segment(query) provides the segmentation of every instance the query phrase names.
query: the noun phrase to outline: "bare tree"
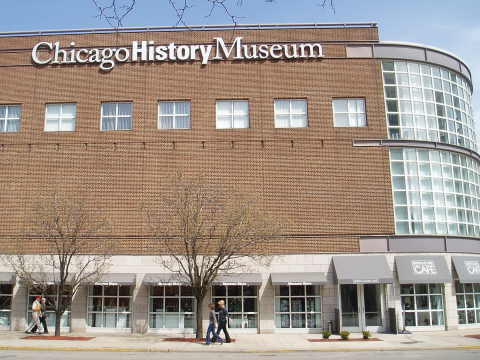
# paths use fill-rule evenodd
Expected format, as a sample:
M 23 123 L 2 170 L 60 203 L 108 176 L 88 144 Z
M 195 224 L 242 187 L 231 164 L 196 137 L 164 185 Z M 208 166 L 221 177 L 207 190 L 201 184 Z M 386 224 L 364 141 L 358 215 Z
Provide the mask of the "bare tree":
M 56 318 L 55 325 L 55 336 L 60 336 L 61 317 L 71 304 L 73 298 L 81 285 L 95 281 L 101 277 L 108 268 L 112 246 L 100 238 L 92 239 L 97 234 L 108 229 L 107 221 L 92 210 L 87 208 L 85 201 L 66 197 L 58 193 L 53 194 L 39 199 L 34 203 L 32 216 L 27 221 L 29 225 L 26 230 L 25 241 L 31 243 L 39 244 L 34 247 L 41 253 L 37 255 L 27 255 L 21 251 L 16 254 L 3 256 L 2 260 L 11 267 L 22 284 L 29 288 L 34 288 L 43 293 L 49 288 L 54 288 L 55 297 L 48 306 L 54 308 Z
M 176 25 L 180 24 L 189 27 L 185 17 L 195 6 L 195 1 L 209 4 L 209 12 L 204 15 L 209 18 L 217 10 L 221 11 L 230 22 L 236 26 L 242 17 L 236 15 L 235 9 L 243 6 L 249 1 L 245 0 L 159 0 L 158 3 L 167 3 L 175 12 L 177 20 Z M 133 11 L 140 1 L 134 0 L 92 0 L 97 12 L 97 17 L 102 20 L 105 20 L 110 26 L 118 29 L 123 26 L 124 19 Z M 323 8 L 329 8 L 335 13 L 334 0 L 321 0 L 317 5 Z M 274 3 L 276 0 L 262 0 L 268 3 Z M 293 7 L 296 2 L 292 2 Z
M 172 190 L 168 196 L 160 197 L 153 203 L 154 207 L 144 209 L 146 220 L 158 245 L 158 250 L 162 255 L 158 257 L 162 267 L 191 286 L 196 302 L 196 339 L 202 338 L 202 304 L 208 290 L 218 274 L 246 271 L 250 263 L 268 264 L 271 259 L 268 250 L 270 241 L 280 228 L 278 220 L 274 220 L 261 210 L 254 201 L 239 194 L 227 196 L 221 187 L 208 185 L 204 180 L 190 180 L 179 173 L 172 182 Z

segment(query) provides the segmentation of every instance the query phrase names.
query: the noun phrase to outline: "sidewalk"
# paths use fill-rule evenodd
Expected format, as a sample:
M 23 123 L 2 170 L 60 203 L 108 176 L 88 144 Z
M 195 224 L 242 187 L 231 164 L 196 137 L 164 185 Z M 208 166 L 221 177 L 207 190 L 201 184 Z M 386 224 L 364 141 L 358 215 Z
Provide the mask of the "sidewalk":
M 411 350 L 444 349 L 480 349 L 480 340 L 466 337 L 463 335 L 472 334 L 480 334 L 480 329 L 467 330 L 430 332 L 422 332 L 405 335 L 375 334 L 373 336 L 382 340 L 365 342 L 358 341 L 324 342 L 311 342 L 307 339 L 320 339 L 322 334 L 272 334 L 250 335 L 237 335 L 232 331 L 236 342 L 228 344 L 207 346 L 199 343 L 177 342 L 164 341 L 165 337 L 157 335 L 132 335 L 69 333 L 65 336 L 95 336 L 95 338 L 87 341 L 39 340 L 33 340 L 21 339 L 27 335 L 19 332 L 0 332 L 0 350 L 48 350 L 71 351 L 104 351 L 133 352 L 263 352 L 318 351 L 326 352 L 351 351 Z M 352 334 L 350 338 L 360 338 L 362 334 Z

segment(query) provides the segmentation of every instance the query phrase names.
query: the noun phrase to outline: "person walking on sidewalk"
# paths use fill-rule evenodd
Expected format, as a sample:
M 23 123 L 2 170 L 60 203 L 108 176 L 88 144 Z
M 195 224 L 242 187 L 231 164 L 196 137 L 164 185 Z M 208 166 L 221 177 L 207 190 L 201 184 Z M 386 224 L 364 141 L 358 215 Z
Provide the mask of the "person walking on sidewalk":
M 32 305 L 32 320 L 28 327 L 27 328 L 26 333 L 36 333 L 39 328 L 40 324 L 40 320 L 41 308 L 42 308 L 41 303 L 41 296 L 37 296 L 33 302 Z
M 216 333 L 216 329 L 218 325 L 218 324 L 215 312 L 215 306 L 214 304 L 210 304 L 208 305 L 209 311 L 209 323 L 206 335 L 206 345 L 210 345 L 212 342 L 218 342 L 223 345 L 223 341 Z
M 41 306 L 41 310 L 39 316 L 39 320 L 43 328 L 43 332 L 44 334 L 48 334 L 48 329 L 46 321 L 47 317 L 46 312 L 46 298 L 42 297 L 40 301 Z M 35 332 L 38 330 L 38 326 L 36 324 L 31 331 L 34 332 Z
M 217 336 L 221 335 L 220 334 L 220 331 L 223 331 L 225 335 L 225 342 L 230 344 L 231 340 L 231 339 L 229 334 L 227 328 L 229 317 L 227 309 L 225 308 L 225 304 L 224 300 L 221 300 L 217 302 L 219 307 L 218 316 L 218 323 Z

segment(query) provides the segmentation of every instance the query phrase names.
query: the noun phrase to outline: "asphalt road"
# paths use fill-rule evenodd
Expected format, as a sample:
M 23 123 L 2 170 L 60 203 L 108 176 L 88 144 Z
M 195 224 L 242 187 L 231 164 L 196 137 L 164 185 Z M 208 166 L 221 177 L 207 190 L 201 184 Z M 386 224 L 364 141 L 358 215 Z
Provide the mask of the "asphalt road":
M 413 351 L 407 351 L 340 352 L 303 352 L 281 353 L 262 353 L 258 354 L 248 353 L 222 353 L 218 352 L 214 353 L 209 352 L 187 353 L 149 353 L 143 352 L 133 353 L 111 352 L 86 352 L 80 351 L 76 352 L 50 351 L 0 351 L 0 360 L 46 359 L 51 360 L 63 360 L 67 359 L 76 360 L 127 360 L 134 359 L 148 360 L 152 359 L 185 360 L 215 360 L 219 359 L 238 360 L 290 360 L 333 359 L 377 360 L 388 360 L 405 359 L 412 360 L 416 359 L 429 360 L 449 360 L 453 359 L 458 360 L 480 359 L 480 350 L 441 350 Z

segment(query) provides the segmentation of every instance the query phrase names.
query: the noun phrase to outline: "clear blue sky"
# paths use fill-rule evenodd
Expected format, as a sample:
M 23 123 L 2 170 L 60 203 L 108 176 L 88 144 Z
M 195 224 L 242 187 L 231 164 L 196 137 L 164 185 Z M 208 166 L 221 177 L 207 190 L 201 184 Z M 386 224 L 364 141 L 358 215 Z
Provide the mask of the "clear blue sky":
M 324 9 L 319 4 L 324 0 L 274 0 L 268 3 L 261 0 L 244 0 L 241 7 L 236 7 L 237 0 L 230 0 L 235 15 L 241 16 L 240 22 L 245 23 L 325 22 L 341 22 L 374 21 L 379 22 L 381 39 L 423 43 L 450 51 L 461 57 L 472 70 L 476 90 L 474 106 L 478 129 L 480 124 L 480 0 L 335 0 L 335 13 L 329 8 Z M 1 0 L 0 31 L 104 27 L 109 25 L 96 17 L 96 10 L 91 0 Z M 175 13 L 166 0 L 137 0 L 136 10 L 124 20 L 124 26 L 171 25 L 176 23 Z M 218 10 L 208 17 L 209 10 L 206 0 L 192 0 L 196 8 L 189 10 L 185 20 L 190 24 L 224 24 L 230 21 L 222 11 Z

